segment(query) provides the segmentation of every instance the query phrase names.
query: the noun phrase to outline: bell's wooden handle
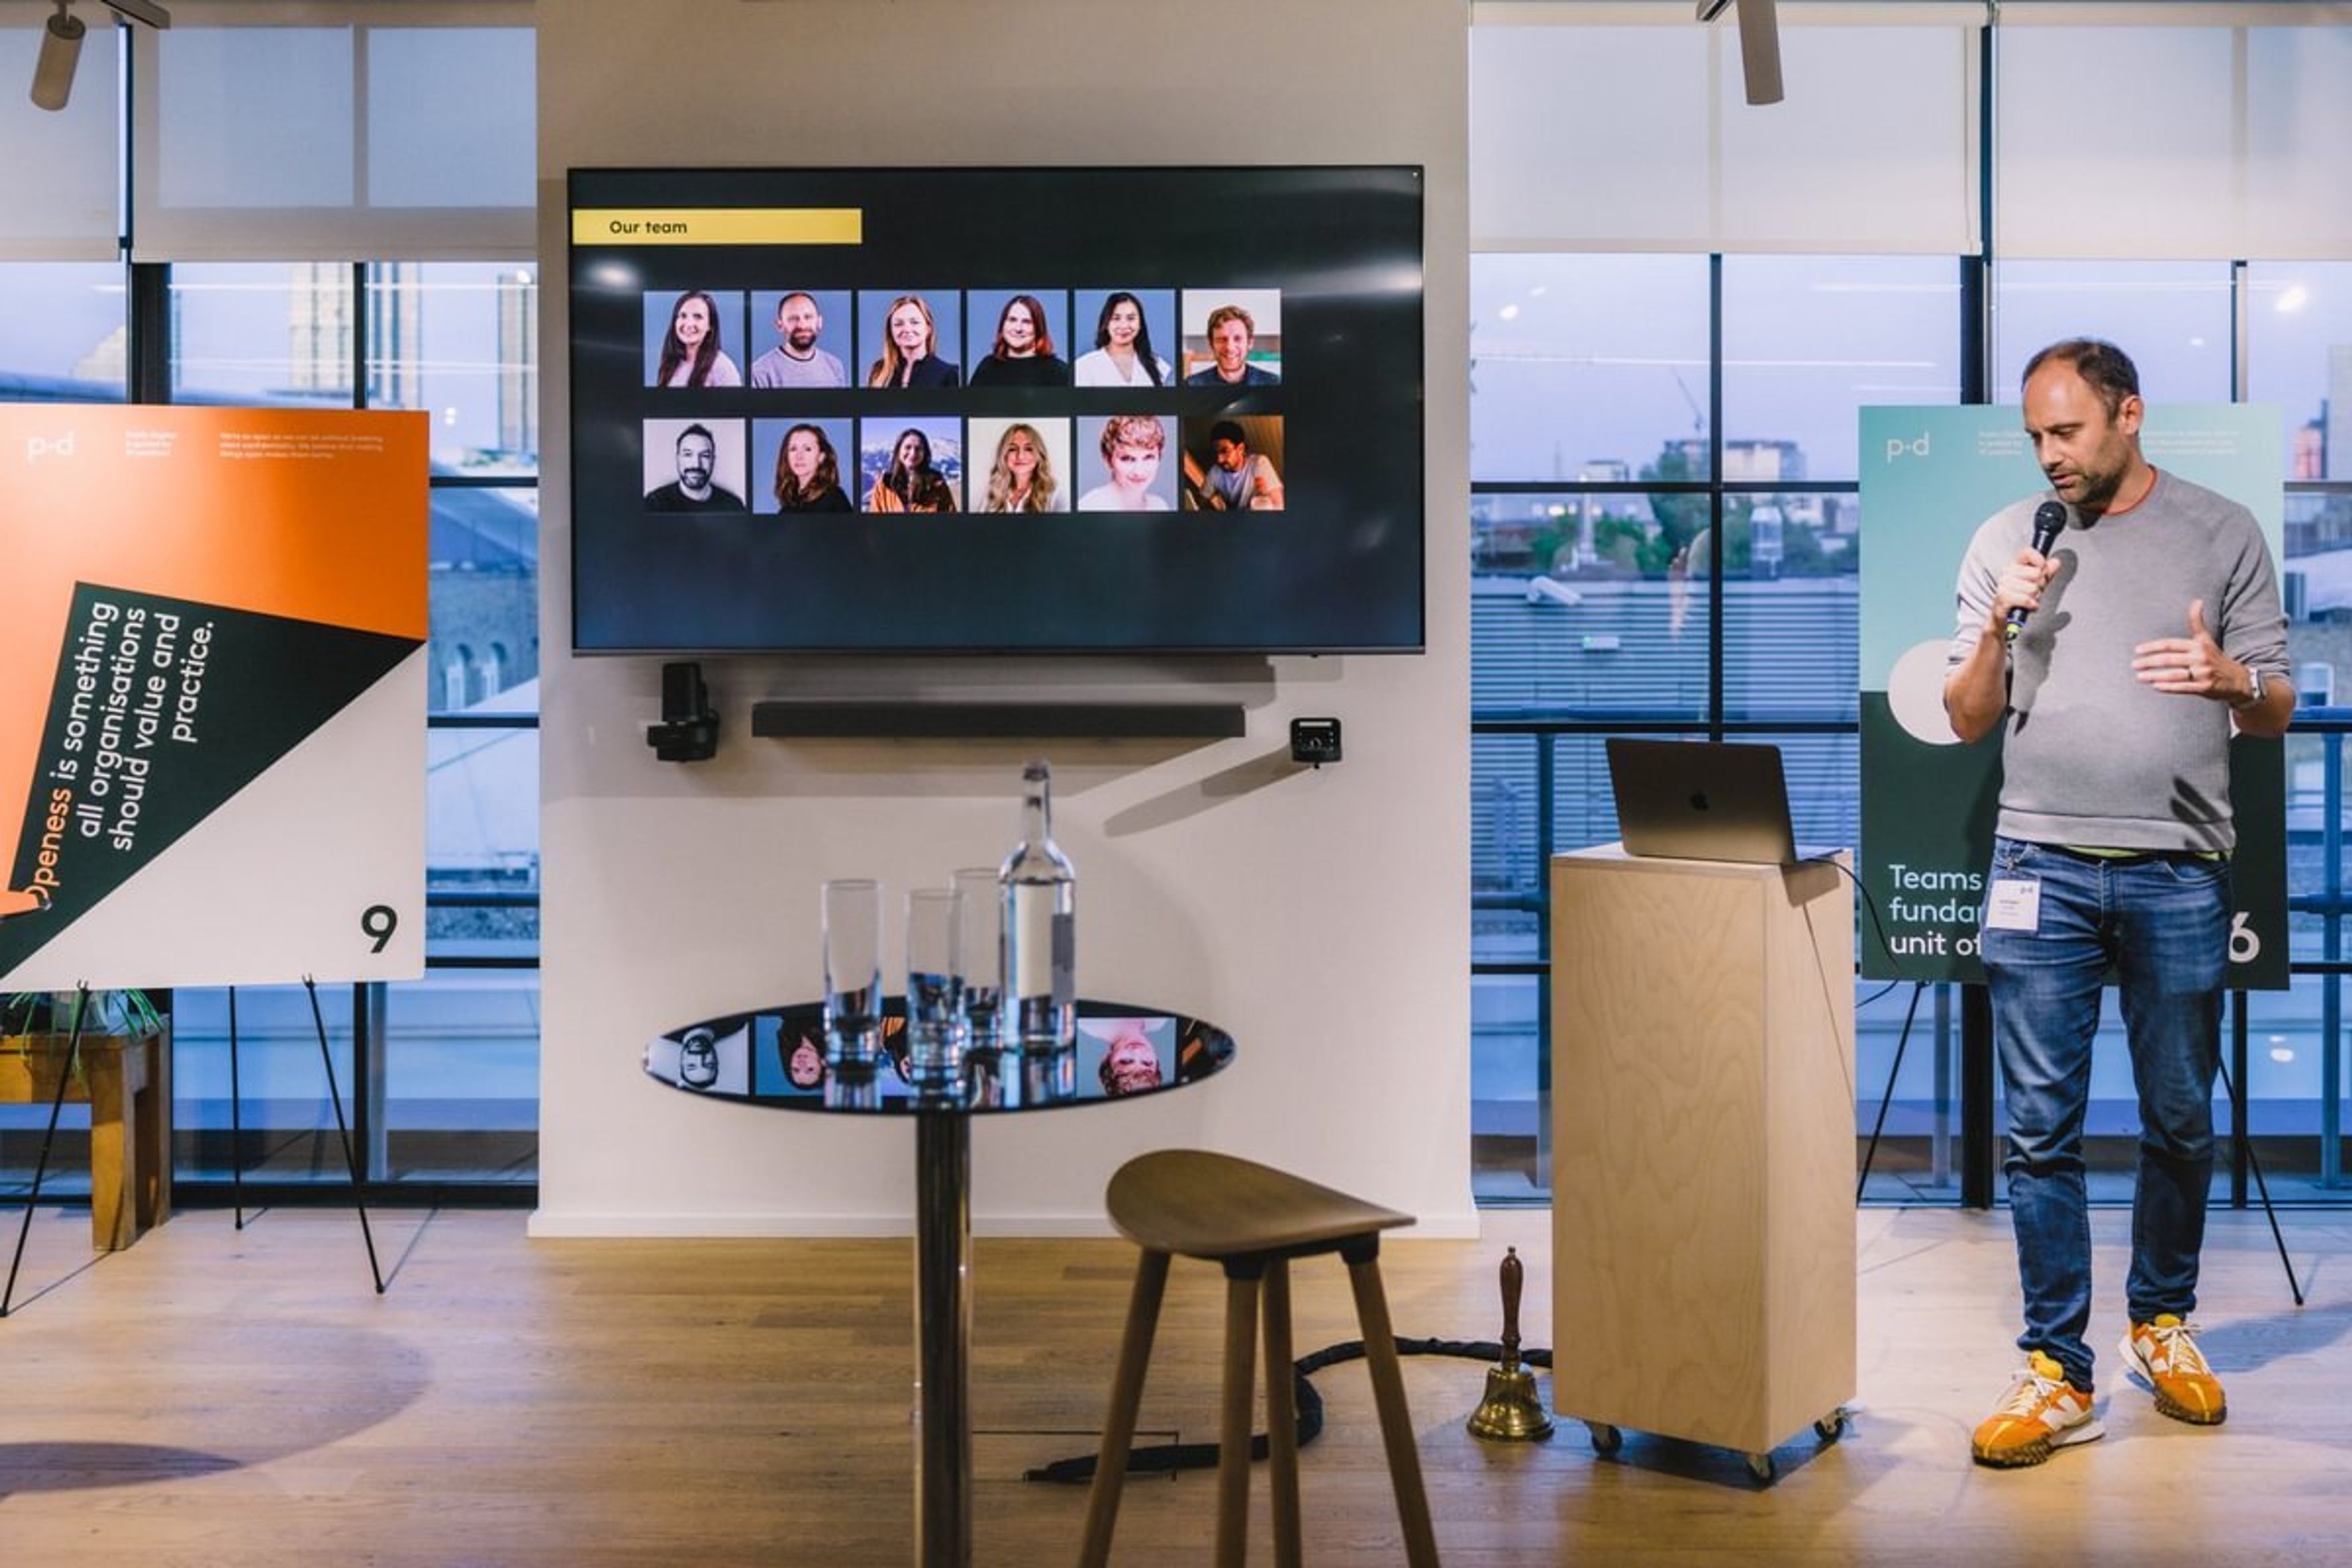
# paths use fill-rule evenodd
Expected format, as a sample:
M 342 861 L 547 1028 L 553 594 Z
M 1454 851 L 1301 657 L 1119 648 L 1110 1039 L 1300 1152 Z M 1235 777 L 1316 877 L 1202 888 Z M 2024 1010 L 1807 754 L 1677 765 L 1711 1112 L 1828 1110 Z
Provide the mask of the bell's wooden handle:
M 1517 1258 L 1515 1247 L 1507 1248 L 1507 1255 L 1500 1267 L 1500 1286 L 1504 1316 L 1503 1341 L 1507 1360 L 1515 1360 L 1519 1341 L 1519 1311 L 1524 1282 L 1524 1266 Z

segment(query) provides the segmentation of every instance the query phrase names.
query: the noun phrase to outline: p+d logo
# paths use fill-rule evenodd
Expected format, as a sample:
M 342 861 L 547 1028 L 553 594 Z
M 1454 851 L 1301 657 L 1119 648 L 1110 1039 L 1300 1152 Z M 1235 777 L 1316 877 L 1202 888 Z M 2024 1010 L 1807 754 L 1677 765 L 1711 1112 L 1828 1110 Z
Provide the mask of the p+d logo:
M 1930 438 L 1928 433 L 1924 432 L 1914 439 L 1907 441 L 1899 437 L 1887 438 L 1885 445 L 1885 462 L 1891 465 L 1906 457 L 1925 458 L 1930 455 Z
M 69 429 L 60 436 L 49 437 L 29 437 L 26 442 L 26 460 L 28 464 L 48 458 L 72 458 L 76 454 L 76 432 Z

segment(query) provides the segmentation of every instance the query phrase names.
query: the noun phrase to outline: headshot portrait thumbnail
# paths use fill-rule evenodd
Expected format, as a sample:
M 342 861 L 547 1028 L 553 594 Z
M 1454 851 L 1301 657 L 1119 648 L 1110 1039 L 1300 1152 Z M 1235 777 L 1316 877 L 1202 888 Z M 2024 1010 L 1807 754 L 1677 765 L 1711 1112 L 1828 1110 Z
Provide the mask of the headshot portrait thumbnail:
M 823 1048 L 822 1026 L 815 1019 L 772 1013 L 758 1015 L 753 1020 L 755 1079 L 753 1092 L 760 1094 L 814 1095 L 823 1091 L 828 1069 Z
M 848 290 L 776 289 L 754 291 L 751 297 L 751 327 L 746 350 L 753 353 L 748 380 L 753 388 L 840 388 L 851 384 L 849 366 L 855 354 L 853 297 Z
M 646 291 L 643 307 L 647 386 L 672 388 L 737 387 L 744 384 L 732 347 L 740 344 L 744 321 L 744 294 L 739 290 Z
M 1272 289 L 1186 289 L 1181 296 L 1184 385 L 1198 387 L 1271 386 L 1282 380 L 1281 291 Z
M 1176 454 L 1171 451 L 1172 421 L 1155 414 L 1127 414 L 1100 418 L 1081 417 L 1076 421 L 1079 463 L 1088 484 L 1076 501 L 1079 511 L 1165 511 L 1174 510 Z
M 1066 512 L 1072 509 L 1071 424 L 1066 418 L 1025 419 L 974 417 L 968 422 L 967 441 L 974 467 L 971 510 L 981 513 Z
M 1083 340 L 1075 343 L 1074 384 L 1080 387 L 1107 387 L 1144 390 L 1175 384 L 1175 370 L 1168 355 L 1177 349 L 1176 297 L 1173 289 L 1077 289 L 1074 303 L 1075 330 Z
M 1164 1016 L 1121 1018 L 1082 1018 L 1077 1022 L 1078 1058 L 1076 1067 L 1082 1080 L 1091 1079 L 1108 1097 L 1146 1092 L 1175 1080 L 1176 1019 Z
M 953 417 L 895 419 L 871 416 L 859 421 L 859 463 L 861 508 L 869 513 L 961 511 L 964 465 L 961 422 Z
M 690 1090 L 732 1095 L 750 1093 L 752 1076 L 751 1024 L 750 1019 L 720 1019 L 657 1038 L 649 1045 L 644 1057 L 647 1072 Z
M 740 419 L 661 418 L 645 420 L 642 425 L 644 501 L 646 510 L 664 513 L 745 511 L 746 437 Z
M 1282 510 L 1286 504 L 1282 471 L 1286 462 L 1282 419 L 1279 416 L 1226 415 L 1183 421 L 1182 502 L 1183 510 L 1209 511 Z
M 963 384 L 963 368 L 955 356 L 963 339 L 960 294 L 953 289 L 861 289 L 856 297 L 856 318 L 864 367 L 858 381 L 870 388 L 897 389 L 956 387 Z
M 1070 386 L 1072 372 L 1066 350 L 1069 335 L 1067 292 L 1052 289 L 1008 291 L 974 289 L 966 294 L 967 330 L 966 384 L 974 387 L 1037 386 Z
M 847 488 L 856 482 L 854 422 L 846 417 L 820 417 L 799 420 L 757 419 L 752 423 L 751 484 L 753 510 L 762 513 L 830 512 L 845 513 L 856 510 Z

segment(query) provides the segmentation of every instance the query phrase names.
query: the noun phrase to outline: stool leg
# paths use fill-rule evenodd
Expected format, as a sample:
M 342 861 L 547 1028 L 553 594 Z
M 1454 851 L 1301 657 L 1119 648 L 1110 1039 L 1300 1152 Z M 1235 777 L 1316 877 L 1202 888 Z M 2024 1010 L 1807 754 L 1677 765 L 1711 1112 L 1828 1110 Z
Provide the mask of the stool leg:
M 1139 1402 L 1170 1265 L 1168 1253 L 1145 1249 L 1139 1258 L 1089 1501 L 1079 1568 L 1106 1568 L 1125 1472 L 1139 1410 Z
M 1401 1366 L 1377 1262 L 1377 1237 L 1364 1249 L 1344 1253 L 1348 1264 L 1409 1563 L 1412 1568 L 1438 1568 L 1439 1560 L 1408 1409 Z
M 1261 1258 L 1227 1259 L 1227 1299 L 1220 1437 L 1215 1568 L 1244 1568 L 1246 1557 L 1247 1501 L 1250 1481 L 1254 1394 L 1254 1358 Z
M 1266 1405 L 1269 1448 L 1269 1475 L 1276 1568 L 1300 1568 L 1303 1561 L 1298 1480 L 1297 1429 L 1294 1382 L 1294 1359 L 1287 1259 L 1277 1258 L 1270 1262 L 1265 1282 L 1265 1331 Z

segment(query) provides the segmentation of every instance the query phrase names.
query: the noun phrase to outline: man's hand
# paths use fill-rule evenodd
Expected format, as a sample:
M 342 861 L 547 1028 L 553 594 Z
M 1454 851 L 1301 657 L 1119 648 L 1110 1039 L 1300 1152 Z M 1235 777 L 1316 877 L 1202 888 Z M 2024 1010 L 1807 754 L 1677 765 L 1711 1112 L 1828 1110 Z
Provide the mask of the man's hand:
M 2061 562 L 2026 546 L 2000 570 L 1986 627 L 1963 663 L 1948 674 L 1943 691 L 1944 705 L 1955 736 L 1965 742 L 1974 742 L 2000 724 L 2007 710 L 2009 691 L 2009 616 L 2013 608 L 2031 613 L 2041 607 L 2042 593 L 2060 570 Z
M 2021 608 L 2031 613 L 2040 608 L 2042 593 L 2059 570 L 2060 563 L 2053 557 L 2047 557 L 2030 548 L 2021 549 L 2003 569 L 1997 583 L 1988 635 L 1997 638 L 2006 638 L 2008 615 L 2012 608 Z
M 2159 638 L 2140 644 L 2134 650 L 2133 668 L 2137 680 L 2163 693 L 2199 696 L 2236 705 L 2251 701 L 2254 694 L 2247 668 L 2225 655 L 2206 626 L 2201 597 L 2192 601 L 2189 608 L 2187 637 Z

